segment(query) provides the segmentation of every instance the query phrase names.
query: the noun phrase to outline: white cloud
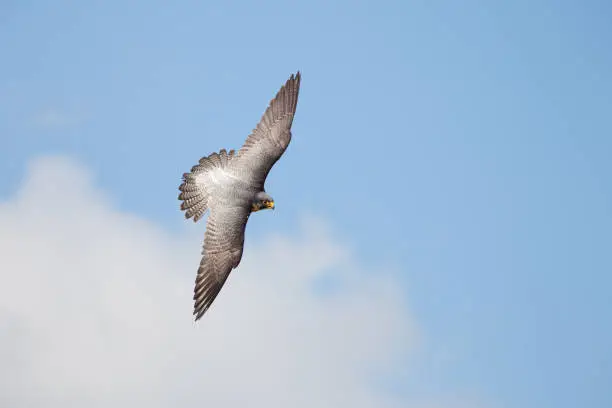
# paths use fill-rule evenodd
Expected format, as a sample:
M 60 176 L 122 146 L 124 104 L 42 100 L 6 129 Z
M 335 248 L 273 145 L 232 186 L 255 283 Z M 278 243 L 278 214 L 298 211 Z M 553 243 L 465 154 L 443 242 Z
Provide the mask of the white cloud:
M 415 328 L 395 278 L 381 270 L 364 268 L 347 246 L 335 240 L 320 221 L 306 220 L 295 236 L 272 235 L 258 244 L 248 233 L 244 257 L 208 313 L 195 325 L 191 318 L 191 290 L 198 262 L 204 225 L 186 226 L 187 232 L 176 235 L 149 221 L 115 210 L 106 196 L 93 185 L 85 169 L 66 158 L 40 158 L 31 165 L 29 174 L 17 195 L 0 204 L 0 362 L 0 406 L 21 407 L 153 407 L 200 406 L 223 407 L 384 407 L 405 406 L 372 386 L 371 376 L 391 368 L 414 346 Z M 315 281 L 329 272 L 341 282 L 338 290 L 322 294 L 312 289 Z

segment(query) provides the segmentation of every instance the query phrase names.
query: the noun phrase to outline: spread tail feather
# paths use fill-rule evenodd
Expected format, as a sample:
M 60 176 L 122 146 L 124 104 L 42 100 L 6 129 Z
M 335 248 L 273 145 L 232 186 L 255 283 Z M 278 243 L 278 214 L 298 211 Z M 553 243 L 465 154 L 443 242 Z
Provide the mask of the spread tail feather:
M 180 208 L 185 212 L 185 218 L 188 219 L 193 217 L 193 221 L 196 222 L 203 217 L 208 209 L 209 193 L 206 188 L 205 184 L 198 180 L 198 176 L 206 173 L 217 168 L 222 168 L 226 167 L 229 161 L 235 154 L 234 149 L 228 152 L 222 148 L 219 153 L 213 153 L 206 157 L 202 157 L 197 165 L 193 166 L 190 173 L 184 173 L 182 178 L 183 182 L 179 187 L 180 192 L 178 199 L 182 201 Z

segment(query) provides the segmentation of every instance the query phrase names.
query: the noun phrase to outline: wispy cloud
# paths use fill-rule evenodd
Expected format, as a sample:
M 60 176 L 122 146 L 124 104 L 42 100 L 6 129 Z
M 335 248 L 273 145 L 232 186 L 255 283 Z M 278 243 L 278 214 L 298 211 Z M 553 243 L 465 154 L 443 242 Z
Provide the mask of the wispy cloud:
M 75 114 L 71 114 L 67 112 L 53 108 L 47 108 L 39 112 L 33 117 L 33 121 L 36 126 L 48 129 L 59 129 L 76 126 L 80 123 L 80 117 Z

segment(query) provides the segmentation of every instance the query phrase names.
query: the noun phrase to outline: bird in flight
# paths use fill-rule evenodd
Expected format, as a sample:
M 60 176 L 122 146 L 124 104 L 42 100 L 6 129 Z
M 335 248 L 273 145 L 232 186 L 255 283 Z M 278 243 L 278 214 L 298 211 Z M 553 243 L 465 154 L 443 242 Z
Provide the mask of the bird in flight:
M 260 121 L 237 152 L 223 149 L 200 159 L 198 164 L 192 167 L 191 172 L 183 174 L 183 181 L 179 188 L 181 192 L 178 197 L 186 219 L 193 218 L 194 223 L 202 218 L 206 212 L 210 212 L 207 221 L 201 260 L 195 281 L 193 314 L 196 321 L 200 319 L 212 304 L 226 281 L 231 271 L 239 265 L 243 252 L 246 225 L 251 213 L 266 209 L 274 209 L 275 205 L 273 198 L 265 191 L 264 185 L 268 173 L 287 148 L 292 137 L 291 128 L 297 105 L 301 76 L 299 71 L 288 79 L 271 101 Z

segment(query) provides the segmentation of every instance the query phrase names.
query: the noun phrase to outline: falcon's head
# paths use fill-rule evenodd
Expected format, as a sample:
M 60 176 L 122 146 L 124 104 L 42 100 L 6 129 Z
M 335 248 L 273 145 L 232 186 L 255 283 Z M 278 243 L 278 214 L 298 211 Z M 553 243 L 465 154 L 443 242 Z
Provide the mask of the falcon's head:
M 275 204 L 273 198 L 265 192 L 261 192 L 257 193 L 251 207 L 251 212 L 255 212 L 260 210 L 269 209 L 275 209 Z

